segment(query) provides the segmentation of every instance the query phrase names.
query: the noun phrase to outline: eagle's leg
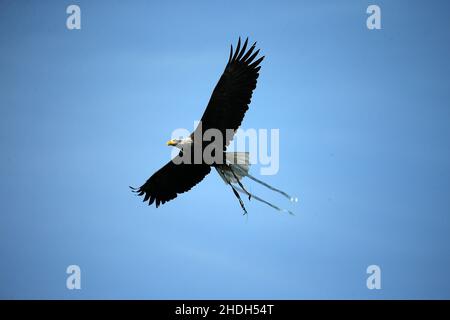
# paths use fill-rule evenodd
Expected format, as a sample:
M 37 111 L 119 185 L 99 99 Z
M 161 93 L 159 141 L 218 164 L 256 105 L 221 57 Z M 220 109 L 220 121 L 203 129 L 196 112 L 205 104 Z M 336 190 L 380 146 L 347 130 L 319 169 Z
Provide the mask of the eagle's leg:
M 241 198 L 239 194 L 233 185 L 230 182 L 229 186 L 230 185 L 233 191 L 233 192 L 238 199 L 241 207 L 243 209 L 244 213 L 244 215 L 247 214 L 247 211 Z
M 241 198 L 239 194 L 231 182 L 227 179 L 225 174 L 223 168 L 219 167 L 217 167 L 220 172 L 221 172 L 223 177 L 225 177 L 226 180 L 228 184 L 229 184 L 233 191 L 234 195 L 238 198 L 240 205 L 244 212 L 244 215 L 247 214 L 247 211 Z
M 248 196 L 248 199 L 251 200 L 251 193 L 249 193 L 240 181 L 239 179 L 232 168 L 232 166 L 230 165 L 228 166 L 234 177 L 239 185 L 245 192 Z
M 295 215 L 292 211 L 285 209 L 279 207 L 253 194 L 252 193 L 252 197 L 256 200 L 262 202 L 275 209 L 279 211 L 287 212 L 288 213 L 292 215 Z M 238 191 L 244 194 L 246 194 L 246 191 L 243 190 L 236 186 L 235 187 L 237 190 Z

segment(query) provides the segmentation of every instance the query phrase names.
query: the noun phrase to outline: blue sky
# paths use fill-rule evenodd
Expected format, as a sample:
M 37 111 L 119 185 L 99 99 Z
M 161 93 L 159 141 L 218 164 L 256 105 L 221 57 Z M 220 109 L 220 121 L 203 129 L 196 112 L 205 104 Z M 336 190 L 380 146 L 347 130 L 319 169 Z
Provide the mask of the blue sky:
M 147 1 L 1 1 L 0 6 L 0 196 L 0 298 L 134 298 L 167 299 L 202 298 L 309 299 L 450 298 L 450 231 L 450 33 L 449 4 L 445 1 L 245 1 L 185 1 L 160 3 Z M 128 185 L 138 186 L 169 159 L 170 151 L 165 144 L 175 128 L 191 128 L 201 115 L 228 58 L 229 45 L 242 36 L 257 41 L 265 58 L 257 88 L 242 128 L 280 128 L 280 171 L 262 179 L 300 197 L 298 205 L 291 205 L 282 198 L 247 182 L 250 190 L 296 212 L 296 217 L 281 214 L 257 202 L 246 203 L 250 215 L 243 216 L 237 200 L 214 171 L 190 192 L 157 209 L 145 205 L 129 192 Z M 366 6 L 375 3 L 381 7 L 382 31 L 366 29 Z M 66 29 L 66 6 L 77 3 L 81 9 L 82 30 Z M 72 264 L 80 265 L 82 290 L 67 290 L 65 268 Z M 366 289 L 366 267 L 373 264 L 380 265 L 382 290 Z

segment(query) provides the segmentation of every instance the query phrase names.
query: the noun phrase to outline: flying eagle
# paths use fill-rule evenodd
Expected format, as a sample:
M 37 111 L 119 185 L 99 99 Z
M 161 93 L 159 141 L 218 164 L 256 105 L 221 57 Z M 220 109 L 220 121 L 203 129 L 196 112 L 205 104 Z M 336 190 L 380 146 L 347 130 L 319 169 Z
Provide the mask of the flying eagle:
M 191 135 L 182 139 L 173 139 L 167 142 L 167 145 L 179 148 L 181 153 L 156 172 L 139 188 L 129 187 L 140 196 L 144 196 L 143 202 L 148 201 L 149 206 L 155 202 L 157 207 L 177 197 L 177 195 L 188 191 L 202 180 L 211 172 L 211 166 L 215 168 L 226 184 L 230 186 L 245 214 L 247 212 L 239 193 L 264 203 L 279 211 L 292 212 L 278 207 L 248 192 L 241 183 L 242 177 L 247 177 L 284 196 L 293 201 L 298 201 L 286 193 L 269 185 L 249 174 L 249 154 L 245 152 L 225 152 L 235 132 L 239 128 L 250 103 L 253 91 L 256 87 L 258 76 L 264 56 L 258 57 L 259 49 L 255 51 L 256 41 L 247 51 L 248 37 L 242 46 L 240 37 L 235 52 L 231 44 L 229 58 L 224 71 L 214 89 L 209 102 L 198 126 Z M 193 161 L 195 149 L 204 150 L 209 144 L 216 142 L 219 148 L 220 161 L 215 161 L 208 163 L 202 159 L 198 162 Z M 203 140 L 201 133 L 211 129 L 218 131 L 221 135 L 222 139 L 212 142 Z M 183 157 L 189 161 L 182 161 Z

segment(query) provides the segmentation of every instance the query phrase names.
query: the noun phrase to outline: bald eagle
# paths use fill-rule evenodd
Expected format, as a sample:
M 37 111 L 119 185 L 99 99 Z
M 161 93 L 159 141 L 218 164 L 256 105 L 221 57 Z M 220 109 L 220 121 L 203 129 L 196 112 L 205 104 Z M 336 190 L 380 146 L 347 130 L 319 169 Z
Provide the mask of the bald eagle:
M 215 168 L 226 184 L 230 186 L 246 215 L 247 211 L 239 193 L 264 203 L 279 211 L 284 211 L 292 214 L 290 210 L 282 209 L 252 194 L 245 189 L 241 181 L 243 177 L 247 177 L 284 196 L 293 201 L 297 200 L 284 192 L 271 186 L 249 174 L 249 154 L 245 152 L 226 152 L 227 147 L 232 139 L 235 131 L 239 128 L 250 103 L 253 91 L 256 87 L 257 81 L 264 56 L 258 57 L 259 49 L 255 51 L 256 41 L 247 51 L 248 37 L 241 47 L 241 38 L 239 38 L 236 50 L 231 46 L 229 58 L 224 71 L 214 89 L 209 102 L 197 128 L 186 138 L 168 140 L 167 145 L 181 149 L 178 155 L 155 173 L 139 188 L 129 187 L 138 195 L 144 197 L 143 201 L 150 205 L 155 203 L 157 207 L 177 197 L 177 195 L 188 191 L 202 180 L 211 172 L 211 166 Z M 195 148 L 203 150 L 212 143 L 219 143 L 218 160 L 208 163 L 202 159 L 198 162 L 193 161 Z M 218 130 L 222 139 L 212 142 L 202 140 L 202 133 L 208 130 Z

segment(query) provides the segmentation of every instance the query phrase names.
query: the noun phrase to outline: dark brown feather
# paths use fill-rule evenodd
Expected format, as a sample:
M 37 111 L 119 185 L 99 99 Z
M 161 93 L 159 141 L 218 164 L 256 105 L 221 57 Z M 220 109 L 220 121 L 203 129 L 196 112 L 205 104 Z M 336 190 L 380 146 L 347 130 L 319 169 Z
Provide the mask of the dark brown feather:
M 233 137 L 233 135 L 226 135 L 226 130 L 229 129 L 236 131 L 240 126 L 251 101 L 253 91 L 256 87 L 258 76 L 259 76 L 260 64 L 265 57 L 262 57 L 254 61 L 260 51 L 258 50 L 252 54 L 256 43 L 252 45 L 249 50 L 245 52 L 248 42 L 247 38 L 241 50 L 241 41 L 240 37 L 234 54 L 231 46 L 230 58 L 215 88 L 205 111 L 201 119 L 202 127 L 203 132 L 212 128 L 220 130 L 224 138 L 223 144 L 225 149 Z M 196 136 L 192 132 L 191 137 Z
M 132 189 L 140 196 L 144 196 L 143 202 L 149 201 L 149 206 L 156 200 L 156 207 L 177 197 L 178 194 L 188 191 L 202 180 L 210 172 L 211 168 L 209 165 L 203 164 L 178 164 L 178 159 L 174 159 L 168 163 L 156 172 L 138 189 Z

